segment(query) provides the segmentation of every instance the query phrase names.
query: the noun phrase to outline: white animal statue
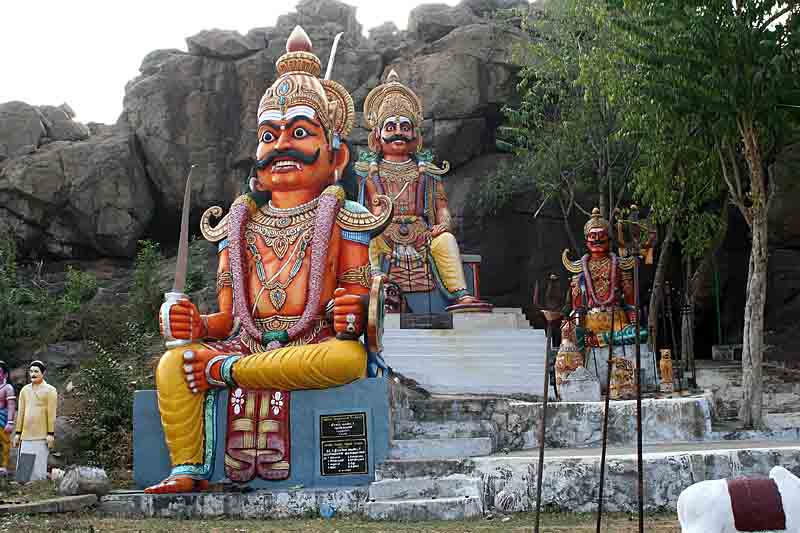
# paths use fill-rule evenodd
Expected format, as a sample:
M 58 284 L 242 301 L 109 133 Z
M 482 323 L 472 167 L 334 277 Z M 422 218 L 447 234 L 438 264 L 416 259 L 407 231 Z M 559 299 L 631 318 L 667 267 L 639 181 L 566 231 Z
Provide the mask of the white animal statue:
M 677 505 L 677 511 L 683 533 L 739 533 L 735 526 L 732 502 L 726 479 L 703 481 L 690 486 L 680 494 Z M 770 471 L 769 477 L 774 480 L 781 498 L 785 517 L 785 529 L 777 530 L 763 530 L 763 533 L 800 533 L 800 479 L 783 467 L 777 466 Z

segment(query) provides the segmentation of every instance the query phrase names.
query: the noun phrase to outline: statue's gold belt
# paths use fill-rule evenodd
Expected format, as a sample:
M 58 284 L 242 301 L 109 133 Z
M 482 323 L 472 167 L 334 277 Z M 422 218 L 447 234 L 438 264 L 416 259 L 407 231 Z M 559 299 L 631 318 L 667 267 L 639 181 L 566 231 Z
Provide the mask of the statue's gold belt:
M 416 222 L 419 218 L 418 216 L 414 215 L 400 215 L 396 216 L 393 216 L 392 221 L 393 223 L 402 224 L 412 224 Z
M 303 346 L 321 338 L 326 338 L 333 335 L 331 321 L 323 317 L 315 319 L 311 328 L 303 335 L 287 343 L 286 346 Z M 256 324 L 260 331 L 286 331 L 294 324 L 300 320 L 301 316 L 287 316 L 275 315 L 275 316 L 264 318 L 254 318 Z M 252 353 L 264 352 L 267 349 L 260 342 L 254 339 L 243 329 L 241 335 L 242 342 L 250 349 Z M 324 334 L 327 329 L 329 334 Z
M 421 235 L 425 233 L 428 229 L 426 224 L 420 217 L 414 216 L 398 216 L 393 218 L 392 222 L 386 229 L 383 234 L 384 238 L 393 243 L 413 246 Z

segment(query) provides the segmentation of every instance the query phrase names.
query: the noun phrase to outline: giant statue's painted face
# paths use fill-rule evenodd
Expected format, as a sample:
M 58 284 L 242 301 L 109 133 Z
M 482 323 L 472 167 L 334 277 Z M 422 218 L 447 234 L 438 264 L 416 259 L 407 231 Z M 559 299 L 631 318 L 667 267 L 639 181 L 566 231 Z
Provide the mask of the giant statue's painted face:
M 586 237 L 586 244 L 590 253 L 606 253 L 610 250 L 608 230 L 605 228 L 591 228 Z
M 314 190 L 320 192 L 327 186 L 333 183 L 336 169 L 340 176 L 349 160 L 349 151 L 346 145 L 342 144 L 335 151 L 329 142 L 327 133 L 315 115 L 315 111 L 309 106 L 295 106 L 290 108 L 283 114 L 279 111 L 268 111 L 259 116 L 258 139 L 256 158 L 257 189 L 263 191 L 283 191 Z
M 416 151 L 419 141 L 416 135 L 414 125 L 409 118 L 402 116 L 396 116 L 394 117 L 389 117 L 384 121 L 379 134 L 379 142 L 384 155 L 409 155 Z

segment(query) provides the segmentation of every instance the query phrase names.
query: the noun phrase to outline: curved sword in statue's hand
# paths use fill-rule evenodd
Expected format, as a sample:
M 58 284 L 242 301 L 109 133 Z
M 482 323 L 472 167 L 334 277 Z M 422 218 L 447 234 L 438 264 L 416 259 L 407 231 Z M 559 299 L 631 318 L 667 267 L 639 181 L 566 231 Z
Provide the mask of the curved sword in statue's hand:
M 191 206 L 191 178 L 192 172 L 196 165 L 192 165 L 186 180 L 182 209 L 179 243 L 176 265 L 175 277 L 172 290 L 164 295 L 165 300 L 160 309 L 161 319 L 166 348 L 173 348 L 192 343 L 190 339 L 175 339 L 172 335 L 169 316 L 171 307 L 181 299 L 188 297 L 184 292 L 188 265 L 189 229 L 189 217 Z M 192 326 L 190 322 L 190 332 Z
M 324 79 L 328 80 L 331 78 L 335 55 L 337 50 L 339 41 L 344 32 L 340 32 L 335 36 L 332 47 L 329 57 L 325 75 Z

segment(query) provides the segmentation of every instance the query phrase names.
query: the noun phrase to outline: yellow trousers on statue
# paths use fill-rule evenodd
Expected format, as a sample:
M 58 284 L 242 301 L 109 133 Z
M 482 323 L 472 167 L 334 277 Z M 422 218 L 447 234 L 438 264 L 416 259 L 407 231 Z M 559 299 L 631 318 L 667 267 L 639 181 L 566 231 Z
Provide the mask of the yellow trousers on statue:
M 440 278 L 448 292 L 453 293 L 466 289 L 466 281 L 464 276 L 462 262 L 458 245 L 455 237 L 452 233 L 446 232 L 432 239 L 430 251 Z M 393 250 L 382 235 L 371 240 L 369 248 L 370 262 L 373 268 L 380 269 L 381 256 L 391 256 Z
M 323 389 L 346 384 L 366 376 L 366 350 L 360 342 L 332 339 L 321 343 L 301 346 L 287 347 L 263 353 L 257 353 L 245 356 L 233 365 L 233 378 L 237 384 L 247 389 L 280 389 L 284 390 Z M 185 381 L 183 366 L 183 353 L 187 350 L 205 348 L 198 343 L 167 351 L 161 358 L 156 373 L 156 380 L 159 408 L 166 441 L 170 454 L 172 465 L 203 464 L 205 446 L 204 437 L 205 394 L 192 394 Z
M 11 434 L 5 432 L 1 426 L 0 428 L 0 469 L 7 469 L 8 465 L 11 446 Z

